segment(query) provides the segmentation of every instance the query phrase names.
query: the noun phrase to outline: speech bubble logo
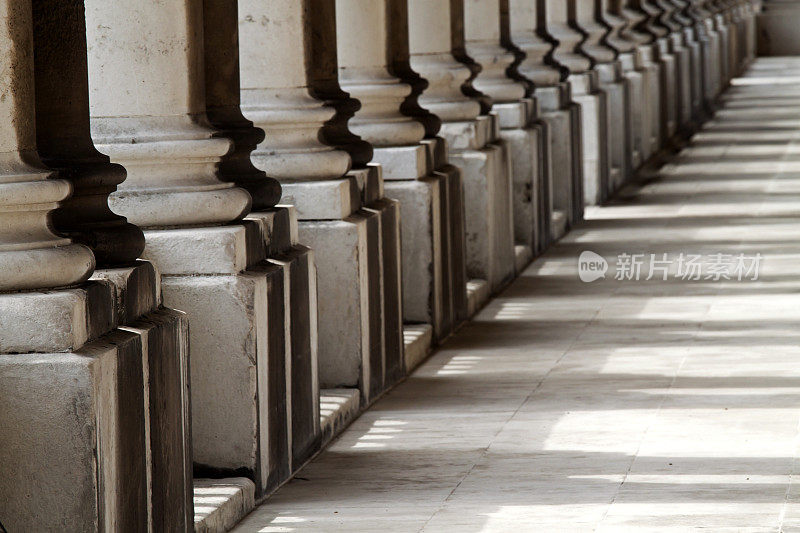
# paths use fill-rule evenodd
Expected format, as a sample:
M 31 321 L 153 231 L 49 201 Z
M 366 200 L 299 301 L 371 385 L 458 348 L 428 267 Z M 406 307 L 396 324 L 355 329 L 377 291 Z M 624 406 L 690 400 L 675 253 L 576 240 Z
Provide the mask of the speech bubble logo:
M 600 278 L 604 278 L 608 268 L 608 262 L 601 256 L 596 253 L 587 250 L 581 253 L 578 260 L 578 273 L 581 281 L 587 283 L 595 281 Z

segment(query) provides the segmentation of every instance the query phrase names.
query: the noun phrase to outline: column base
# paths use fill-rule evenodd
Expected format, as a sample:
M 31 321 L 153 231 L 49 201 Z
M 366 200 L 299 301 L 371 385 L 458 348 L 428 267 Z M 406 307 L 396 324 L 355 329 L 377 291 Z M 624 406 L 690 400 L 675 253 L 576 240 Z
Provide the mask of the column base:
M 514 269 L 513 209 L 511 201 L 511 185 L 509 148 L 504 141 L 490 143 L 480 150 L 467 150 L 451 154 L 451 162 L 462 169 L 464 182 L 465 212 L 469 214 L 466 218 L 466 271 L 469 279 L 482 279 L 487 281 L 491 292 L 497 292 L 513 279 Z
M 675 58 L 676 64 L 676 93 L 678 97 L 677 106 L 677 128 L 682 132 L 686 131 L 691 128 L 692 114 L 692 84 L 691 51 L 686 45 L 684 41 L 684 33 L 681 31 L 670 33 L 670 50 Z
M 145 252 L 162 270 L 162 291 L 165 304 L 186 311 L 190 322 L 193 441 L 193 456 L 196 475 L 212 477 L 236 475 L 253 478 L 258 496 L 288 478 L 293 468 L 318 447 L 318 388 L 316 384 L 315 312 L 313 297 L 313 256 L 296 244 L 296 223 L 291 209 L 277 208 L 268 212 L 252 214 L 240 224 L 211 228 L 146 231 L 147 246 Z
M 531 250 L 537 248 L 538 221 L 540 217 L 538 208 L 541 185 L 540 162 L 542 137 L 542 127 L 533 122 L 539 115 L 538 104 L 536 100 L 526 98 L 518 102 L 509 102 L 496 104 L 501 129 L 500 136 L 507 146 L 510 153 L 512 188 L 513 233 L 516 245 L 528 246 Z
M 621 65 L 617 63 L 596 64 L 595 69 L 598 73 L 600 86 L 607 96 L 607 102 L 605 122 L 608 141 L 607 146 L 607 164 L 608 180 L 603 194 L 603 198 L 609 198 L 624 184 L 632 177 L 631 161 L 629 155 L 631 150 L 630 143 L 631 135 L 627 101 L 629 97 L 627 84 L 622 76 Z
M 607 149 L 608 144 L 606 118 L 607 104 L 605 94 L 596 90 L 595 73 L 572 74 L 568 80 L 571 88 L 572 100 L 580 106 L 581 138 L 582 151 L 583 195 L 581 199 L 585 205 L 598 205 L 605 200 L 605 192 L 608 188 Z
M 435 342 L 440 342 L 454 331 L 460 307 L 466 304 L 456 302 L 456 292 L 465 292 L 463 247 L 454 240 L 456 228 L 463 227 L 463 197 L 460 171 L 448 163 L 447 146 L 442 138 L 424 140 L 422 146 L 425 150 L 426 164 L 427 170 L 425 175 L 412 180 L 387 179 L 384 184 L 387 195 L 399 201 L 401 231 L 403 236 L 402 257 L 403 285 L 403 316 L 406 323 L 425 323 L 433 325 Z M 415 157 L 418 153 L 408 151 L 407 156 Z M 412 166 L 396 160 L 399 165 Z
M 537 89 L 535 93 L 542 107 L 542 119 L 547 123 L 549 136 L 549 149 L 551 157 L 551 179 L 547 185 L 549 213 L 550 241 L 558 240 L 563 234 L 558 228 L 563 227 L 568 230 L 573 221 L 573 185 L 576 180 L 574 160 L 577 146 L 574 146 L 573 121 L 571 109 L 563 107 L 563 96 L 561 87 L 543 87 Z
M 652 151 L 650 130 L 649 125 L 650 111 L 646 99 L 648 82 L 650 78 L 647 71 L 642 72 L 635 70 L 636 60 L 633 53 L 620 54 L 619 59 L 622 65 L 624 77 L 628 86 L 628 99 L 627 104 L 628 124 L 631 130 L 630 137 L 631 149 L 628 163 L 632 175 L 641 166 Z M 661 83 L 656 76 L 655 83 Z
M 11 531 L 67 530 L 82 531 L 114 530 L 120 524 L 139 530 L 188 530 L 193 524 L 188 390 L 187 323 L 184 314 L 158 307 L 157 276 L 150 264 L 140 261 L 133 267 L 97 271 L 94 280 L 77 289 L 44 293 L 24 293 L 0 296 L 0 306 L 24 296 L 27 311 L 57 309 L 58 301 L 84 293 L 83 306 L 73 306 L 74 314 L 63 314 L 61 323 L 50 323 L 53 346 L 66 339 L 63 332 L 73 330 L 72 341 L 81 330 L 80 324 L 105 323 L 106 332 L 93 328 L 65 353 L 0 355 L 0 426 L 27 429 L 0 433 L 0 498 L 3 502 L 2 522 Z M 11 312 L 2 315 L 11 320 Z
M 662 96 L 662 112 L 661 116 L 662 128 L 662 133 L 661 138 L 665 142 L 673 137 L 677 132 L 679 117 L 679 110 L 678 106 L 679 98 L 679 94 L 677 62 L 675 56 L 669 52 L 669 42 L 668 38 L 664 37 L 656 40 L 656 50 L 658 51 L 656 59 L 661 65 L 661 78 L 660 93 Z
M 362 401 L 368 403 L 384 389 L 384 359 L 381 297 L 380 216 L 372 211 L 361 210 L 341 220 L 316 221 L 304 220 L 299 223 L 299 238 L 313 249 L 318 262 L 319 362 L 319 381 L 322 388 L 359 388 L 362 392 Z

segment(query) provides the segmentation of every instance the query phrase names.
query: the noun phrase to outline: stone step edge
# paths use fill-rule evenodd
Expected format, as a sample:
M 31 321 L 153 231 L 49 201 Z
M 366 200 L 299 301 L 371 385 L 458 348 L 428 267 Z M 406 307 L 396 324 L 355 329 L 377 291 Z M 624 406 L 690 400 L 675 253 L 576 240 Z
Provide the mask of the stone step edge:
M 206 479 L 196 478 L 194 482 L 194 529 L 196 533 L 227 533 L 256 507 L 255 484 L 247 478 Z M 348 427 L 360 412 L 360 392 L 356 389 L 340 388 L 342 389 L 321 389 L 320 394 L 320 410 L 321 450 L 325 448 L 332 440 Z M 264 499 L 281 487 L 277 487 L 269 494 L 265 495 Z
M 214 479 L 207 479 L 195 478 L 193 483 L 194 521 L 194 529 L 196 533 L 225 533 L 231 529 L 255 507 L 255 484 L 250 479 L 238 477 L 236 478 Z

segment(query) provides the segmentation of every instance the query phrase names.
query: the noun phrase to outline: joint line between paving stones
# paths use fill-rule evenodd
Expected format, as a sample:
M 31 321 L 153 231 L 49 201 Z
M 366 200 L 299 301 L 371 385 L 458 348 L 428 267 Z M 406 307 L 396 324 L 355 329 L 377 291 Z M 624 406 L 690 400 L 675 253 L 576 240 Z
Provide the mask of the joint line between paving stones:
M 489 449 L 494 441 L 512 419 L 518 414 L 520 410 L 532 397 L 539 389 L 563 359 L 572 349 L 578 341 L 583 333 L 596 319 L 602 309 L 597 310 L 591 318 L 586 321 L 582 329 L 578 332 L 570 343 L 558 357 L 547 371 L 536 384 L 529 394 L 523 398 L 515 410 L 505 421 L 493 436 L 488 445 L 481 450 L 480 455 L 476 460 L 472 462 L 468 469 L 438 507 L 418 530 L 418 533 L 423 532 L 430 522 L 445 506 L 464 481 L 472 472 L 477 465 L 486 455 Z

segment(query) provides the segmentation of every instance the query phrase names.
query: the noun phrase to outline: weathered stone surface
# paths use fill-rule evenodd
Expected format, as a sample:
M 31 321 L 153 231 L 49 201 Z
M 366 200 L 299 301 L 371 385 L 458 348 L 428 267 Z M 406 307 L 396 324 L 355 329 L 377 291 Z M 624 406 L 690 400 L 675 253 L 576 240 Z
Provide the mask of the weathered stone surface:
M 142 257 L 153 262 L 163 275 L 224 274 L 233 275 L 246 269 L 253 261 L 248 251 L 259 246 L 253 240 L 253 235 L 248 233 L 246 224 L 213 227 L 160 230 L 146 230 L 147 243 Z
M 342 389 L 323 389 L 320 393 L 320 404 L 321 410 L 320 421 L 323 443 L 326 445 L 348 427 L 351 422 L 358 416 L 361 408 L 361 403 L 358 389 L 340 388 Z
M 452 154 L 451 158 L 454 164 L 464 170 L 464 179 L 465 211 L 471 215 L 466 218 L 466 234 L 467 274 L 469 278 L 487 279 L 492 291 L 498 290 L 512 278 L 514 269 L 513 252 L 513 223 L 508 211 L 511 192 L 511 184 L 508 169 L 510 162 L 506 151 L 496 144 L 491 144 L 480 151 L 468 151 Z M 505 216 L 496 216 L 502 209 Z
M 579 45 L 584 41 L 584 35 L 571 26 L 569 12 L 575 10 L 575 2 L 560 0 L 546 0 L 538 5 L 538 16 L 539 30 L 554 43 L 550 58 L 554 65 L 564 69 L 569 87 L 570 99 L 580 111 L 573 119 L 576 125 L 571 134 L 579 138 L 580 154 L 573 154 L 572 158 L 580 163 L 581 180 L 573 178 L 573 215 L 570 219 L 571 223 L 579 221 L 580 216 L 575 206 L 585 203 L 595 204 L 603 200 L 602 193 L 607 186 L 608 170 L 606 164 L 608 138 L 605 120 L 606 94 L 598 90 L 595 72 L 591 71 L 591 60 L 580 53 Z M 583 194 L 578 194 L 579 190 L 583 190 Z
M 180 369 L 187 369 L 181 346 L 185 331 L 181 316 L 164 310 L 128 331 L 116 330 L 70 353 L 0 355 L 0 396 L 5 409 L 0 410 L 0 426 L 20 429 L 0 434 L 0 464 L 5 472 L 0 488 L 3 501 L 2 522 L 9 531 L 48 531 L 147 530 L 149 520 L 157 530 L 186 530 L 191 508 L 185 488 L 189 473 L 185 446 L 188 439 L 188 418 L 181 418 L 188 385 Z M 176 415 L 181 420 L 168 420 L 163 417 Z M 149 364 L 143 365 L 142 353 Z M 176 371 L 165 370 L 171 364 Z
M 545 160 L 542 171 L 546 174 L 539 180 L 542 199 L 540 204 L 544 210 L 539 218 L 544 221 L 540 231 L 542 246 L 561 235 L 553 229 L 552 220 L 561 213 L 571 222 L 574 209 L 572 198 L 582 174 L 583 167 L 580 144 L 575 141 L 581 137 L 580 124 L 573 125 L 576 110 L 571 98 L 569 86 L 562 76 L 557 63 L 550 59 L 555 45 L 541 37 L 547 34 L 546 20 L 547 8 L 546 3 L 530 0 L 509 0 L 507 7 L 509 22 L 509 41 L 518 52 L 516 69 L 520 74 L 534 83 L 534 95 L 537 99 L 541 121 L 545 124 L 546 135 L 542 135 L 541 153 Z M 573 65 L 581 60 L 568 52 L 566 56 Z M 564 59 L 564 50 L 560 55 Z M 568 30 L 564 35 L 571 35 Z
M 416 325 L 408 325 L 404 327 L 404 339 L 406 358 L 407 371 L 411 372 L 423 362 L 430 353 L 432 345 L 433 333 L 432 327 L 427 324 L 420 324 Z
M 324 124 L 334 118 L 336 110 L 314 97 L 315 62 L 312 56 L 315 50 L 314 40 L 323 38 L 315 34 L 312 19 L 315 15 L 312 2 L 308 0 L 289 2 L 263 2 L 251 0 L 239 0 L 239 29 L 241 36 L 242 108 L 245 115 L 265 131 L 266 137 L 252 154 L 255 165 L 271 176 L 281 180 L 330 180 L 342 177 L 351 167 L 351 159 L 348 153 L 323 142 L 325 134 Z
M 401 271 L 402 265 L 401 232 L 401 207 L 398 201 L 390 198 L 384 198 L 370 204 L 363 210 L 378 215 L 380 224 L 380 246 L 383 255 L 380 267 L 383 278 L 383 285 L 381 289 L 381 321 L 384 359 L 383 357 L 384 385 L 389 386 L 405 376 L 403 341 L 403 317 Z
M 252 481 L 246 478 L 225 478 L 223 479 L 195 479 L 194 484 L 193 498 L 194 506 L 194 533 L 225 533 L 229 531 L 245 516 L 255 507 L 255 487 Z
M 319 447 L 319 387 L 318 364 L 317 277 L 314 255 L 310 249 L 293 243 L 291 247 L 271 257 L 268 262 L 281 267 L 284 277 L 284 308 L 288 310 L 288 326 L 284 336 L 289 342 L 286 372 L 288 391 L 287 403 L 290 407 L 290 433 L 292 469 L 299 468 Z
M 442 291 L 436 289 L 442 286 L 444 273 L 442 262 L 442 254 L 437 253 L 446 243 L 445 229 L 442 225 L 443 189 L 446 185 L 439 176 L 414 180 L 390 182 L 386 185 L 387 194 L 400 202 L 400 218 L 402 222 L 402 234 L 404 241 L 413 243 L 413 246 L 407 246 L 403 255 L 403 311 L 406 322 L 420 322 L 441 325 L 445 305 L 450 306 L 449 302 L 444 302 Z
M 345 178 L 336 180 L 305 182 L 286 182 L 282 183 L 283 195 L 280 203 L 291 205 L 296 209 L 298 220 L 338 220 L 346 217 L 361 207 L 359 186 L 355 177 L 349 176 Z
M 192 452 L 191 431 L 188 321 L 184 313 L 163 309 L 148 314 L 119 328 L 139 335 L 142 343 L 143 387 L 146 400 L 145 414 L 145 434 L 148 465 L 150 516 L 154 531 L 185 530 L 192 522 L 191 488 L 192 484 Z
M 95 281 L 84 284 L 78 288 L 50 292 L 0 293 L 0 353 L 51 352 L 77 350 L 87 342 L 104 334 L 117 324 L 115 296 L 113 287 L 109 282 Z
M 418 144 L 411 146 L 381 147 L 374 150 L 373 161 L 382 167 L 384 180 L 411 180 L 427 176 L 433 168 L 424 145 Z
M 432 321 L 437 338 L 445 338 L 452 329 L 457 312 L 452 294 L 464 261 L 462 247 L 450 247 L 450 229 L 461 225 L 457 218 L 463 210 L 461 197 L 444 190 L 455 177 L 442 178 L 435 173 L 447 167 L 447 149 L 443 139 L 436 137 L 440 121 L 423 106 L 445 110 L 449 118 L 461 117 L 459 106 L 476 111 L 474 102 L 461 95 L 454 99 L 452 82 L 446 75 L 436 81 L 438 88 L 432 88 L 428 98 L 421 97 L 428 85 L 409 66 L 421 56 L 409 57 L 413 47 L 419 53 L 419 46 L 438 55 L 433 64 L 447 64 L 457 76 L 465 71 L 450 55 L 449 38 L 421 33 L 408 19 L 429 11 L 430 6 L 418 4 L 410 15 L 408 3 L 401 1 L 366 2 L 359 0 L 337 0 L 337 31 L 340 77 L 344 88 L 361 100 L 362 107 L 350 121 L 351 128 L 375 145 L 373 161 L 381 165 L 387 193 L 391 198 L 401 196 L 402 261 L 406 274 L 403 284 L 403 320 L 407 322 Z M 436 19 L 426 21 L 441 30 L 447 30 L 451 21 L 446 14 L 436 12 Z M 401 330 L 393 327 L 392 349 L 387 346 L 387 356 L 395 350 L 402 351 Z M 389 368 L 399 377 L 405 372 L 401 356 L 395 355 Z M 415 198 L 411 190 L 422 192 L 424 200 Z M 365 35 L 376 39 L 366 47 Z M 422 59 L 422 65 L 432 66 L 427 57 Z M 432 36 L 436 43 L 423 42 Z
M 94 272 L 91 280 L 101 280 L 110 284 L 113 290 L 116 307 L 116 321 L 120 324 L 127 324 L 147 313 L 156 310 L 161 304 L 160 276 L 152 263 L 146 261 L 138 260 L 132 266 L 100 269 Z
M 383 386 L 382 369 L 383 365 L 382 332 L 379 321 L 380 307 L 370 309 L 370 305 L 380 305 L 380 280 L 375 277 L 377 265 L 370 266 L 369 250 L 379 247 L 379 221 L 376 215 L 363 212 L 358 212 L 340 221 L 305 222 L 299 226 L 300 240 L 312 248 L 319 264 L 338 266 L 318 270 L 318 285 L 327 289 L 318 293 L 319 325 L 319 337 L 326 340 L 319 346 L 319 379 L 321 388 L 360 387 L 366 398 Z M 341 323 L 353 326 L 342 328 Z
M 205 85 L 203 62 L 202 2 L 161 3 L 150 0 L 138 0 L 121 4 L 87 0 L 86 6 L 92 135 L 100 150 L 127 169 L 128 177 L 110 199 L 111 208 L 144 228 L 226 223 L 241 218 L 249 211 L 251 199 L 247 192 L 219 179 L 215 168 L 232 147 L 232 142 L 224 138 L 212 138 L 214 132 L 207 122 L 205 92 L 196 88 Z M 126 92 L 108 91 L 113 86 L 126 86 Z
M 387 66 L 391 53 L 389 49 L 389 2 L 368 0 L 336 0 L 336 32 L 339 66 L 339 77 L 342 88 L 361 102 L 361 108 L 349 122 L 350 129 L 378 148 L 386 146 L 410 146 L 420 142 L 426 134 L 423 124 L 400 112 L 400 106 L 412 91 L 411 87 L 389 72 Z
M 283 273 L 277 268 L 271 273 L 250 271 L 233 276 L 165 276 L 162 281 L 164 304 L 185 311 L 191 324 L 190 343 L 192 350 L 191 378 L 192 390 L 193 460 L 198 467 L 223 471 L 240 472 L 254 478 L 260 488 L 267 486 L 270 469 L 281 466 L 270 461 L 270 435 L 280 435 L 279 428 L 268 426 L 270 377 L 273 371 L 285 377 L 286 368 L 284 347 L 280 347 L 280 358 L 270 366 L 270 349 L 271 328 L 279 328 L 283 332 L 284 323 L 270 321 L 269 306 L 283 307 Z M 288 461 L 288 452 L 281 460 Z
M 605 134 L 607 138 L 604 155 L 606 180 L 596 197 L 595 203 L 604 201 L 632 176 L 630 157 L 632 126 L 627 106 L 629 95 L 629 87 L 622 75 L 622 66 L 614 49 L 605 42 L 605 38 L 611 31 L 604 23 L 603 2 L 584 2 L 573 0 L 569 14 L 571 23 L 587 36 L 578 47 L 580 53 L 592 60 L 592 66 L 595 73 L 598 88 L 604 93 L 606 102 L 604 115 L 601 120 L 605 125 Z
M 539 197 L 542 187 L 538 180 L 543 176 L 540 172 L 540 164 L 542 139 L 540 128 L 523 128 L 501 130 L 501 137 L 508 147 L 510 152 L 512 183 L 512 192 L 514 235 L 515 243 L 525 245 L 532 248 L 536 247 L 539 230 L 539 221 L 541 214 L 539 207 Z
M 95 267 L 95 258 L 89 249 L 54 233 L 51 217 L 59 202 L 65 200 L 71 192 L 71 186 L 67 181 L 55 179 L 55 175 L 42 164 L 36 152 L 35 105 L 33 42 L 33 22 L 30 4 L 12 0 L 4 0 L 0 5 L 0 14 L 5 22 L 0 29 L 0 38 L 4 51 L 1 61 L 4 74 L 0 80 L 0 90 L 4 97 L 0 103 L 0 117 L 4 126 L 0 131 L 0 158 L 2 170 L 0 174 L 0 291 L 61 287 L 85 281 Z
M 33 50 L 35 85 L 36 146 L 39 157 L 49 167 L 57 170 L 72 184 L 72 193 L 52 215 L 52 225 L 59 233 L 91 248 L 100 267 L 129 264 L 140 256 L 144 245 L 144 238 L 141 230 L 110 209 L 109 196 L 126 177 L 125 169 L 109 162 L 109 158 L 96 150 L 91 140 L 88 113 L 87 50 L 83 0 L 44 0 L 33 3 Z

